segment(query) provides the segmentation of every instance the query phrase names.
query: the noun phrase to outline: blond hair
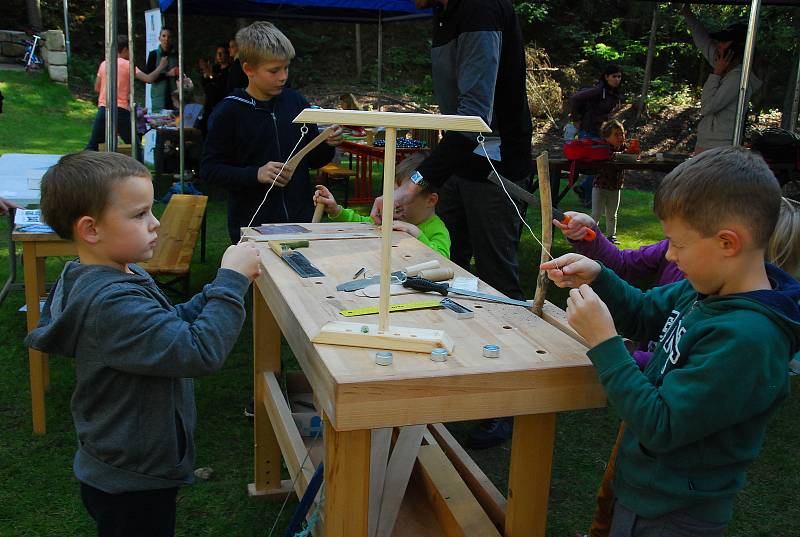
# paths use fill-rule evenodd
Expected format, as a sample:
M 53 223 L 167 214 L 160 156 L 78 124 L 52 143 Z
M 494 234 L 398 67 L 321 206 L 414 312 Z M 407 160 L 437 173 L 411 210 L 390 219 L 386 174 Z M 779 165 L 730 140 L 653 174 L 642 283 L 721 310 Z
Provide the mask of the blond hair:
M 295 50 L 290 40 L 278 29 L 272 23 L 264 21 L 257 21 L 237 32 L 235 39 L 238 45 L 238 58 L 242 64 L 246 63 L 253 67 L 268 61 L 286 61 L 295 58 Z
M 800 202 L 783 197 L 781 201 L 780 211 L 777 224 L 768 245 L 766 256 L 768 260 L 795 277 L 800 277 Z
M 430 152 L 426 151 L 420 151 L 409 155 L 396 165 L 395 170 L 395 184 L 397 187 L 401 186 L 403 182 L 410 180 L 411 175 L 415 172 L 421 163 L 429 156 Z
M 680 164 L 662 180 L 654 196 L 654 212 L 661 221 L 678 218 L 705 237 L 713 236 L 719 229 L 733 221 L 738 222 L 747 227 L 757 248 L 766 248 L 775 227 L 781 201 L 781 193 L 779 183 L 765 161 L 759 154 L 738 146 L 725 146 L 708 150 Z

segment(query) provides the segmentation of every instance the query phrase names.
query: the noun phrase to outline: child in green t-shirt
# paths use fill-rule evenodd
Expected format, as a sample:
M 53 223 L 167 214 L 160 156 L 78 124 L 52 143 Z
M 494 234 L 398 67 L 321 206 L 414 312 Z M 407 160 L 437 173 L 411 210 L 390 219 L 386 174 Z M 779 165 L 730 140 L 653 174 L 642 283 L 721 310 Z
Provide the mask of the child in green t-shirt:
M 393 223 L 393 230 L 406 232 L 443 256 L 449 259 L 451 242 L 449 233 L 443 222 L 435 213 L 435 208 L 438 201 L 438 194 L 434 188 L 429 186 L 414 197 L 410 202 L 403 206 Z M 317 185 L 313 200 L 315 204 L 320 203 L 324 204 L 326 213 L 331 221 L 342 222 L 372 222 L 371 217 L 357 214 L 354 210 L 341 207 L 336 201 L 333 195 L 325 186 Z M 398 175 L 401 183 L 410 180 L 410 173 L 402 173 L 401 168 L 404 161 L 398 167 Z

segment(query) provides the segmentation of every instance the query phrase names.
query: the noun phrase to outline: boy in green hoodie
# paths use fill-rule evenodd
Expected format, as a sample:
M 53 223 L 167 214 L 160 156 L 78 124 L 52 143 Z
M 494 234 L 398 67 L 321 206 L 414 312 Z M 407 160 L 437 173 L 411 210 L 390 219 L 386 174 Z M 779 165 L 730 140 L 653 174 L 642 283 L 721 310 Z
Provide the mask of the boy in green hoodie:
M 577 254 L 568 254 L 541 265 L 558 287 L 571 287 L 566 313 L 571 326 L 586 339 L 591 348 L 588 352 L 610 401 L 628 425 L 620 448 L 614 480 L 615 499 L 610 537 L 634 536 L 721 535 L 731 518 L 735 495 L 744 486 L 746 469 L 756 458 L 763 443 L 767 422 L 789 392 L 787 365 L 800 347 L 800 286 L 790 275 L 764 261 L 765 250 L 778 216 L 781 197 L 779 184 L 761 157 L 740 147 L 713 148 L 681 165 L 664 178 L 655 195 L 654 208 L 670 244 L 666 257 L 686 273 L 686 280 L 643 292 L 629 285 L 599 263 Z M 651 362 L 640 372 L 618 333 L 637 341 L 659 341 Z
M 444 223 L 435 213 L 435 208 L 438 202 L 438 192 L 431 186 L 427 186 L 402 207 L 402 212 L 396 214 L 393 223 L 393 229 L 397 231 L 404 231 L 443 256 L 449 259 L 451 242 L 449 233 Z M 315 204 L 322 203 L 325 207 L 325 211 L 331 221 L 338 222 L 373 222 L 371 217 L 357 214 L 354 210 L 341 207 L 336 201 L 333 195 L 325 186 L 317 185 L 313 200 Z M 423 161 L 421 153 L 409 157 L 398 164 L 395 177 L 395 183 L 398 188 L 405 182 L 411 180 L 410 175 L 415 169 L 416 164 Z

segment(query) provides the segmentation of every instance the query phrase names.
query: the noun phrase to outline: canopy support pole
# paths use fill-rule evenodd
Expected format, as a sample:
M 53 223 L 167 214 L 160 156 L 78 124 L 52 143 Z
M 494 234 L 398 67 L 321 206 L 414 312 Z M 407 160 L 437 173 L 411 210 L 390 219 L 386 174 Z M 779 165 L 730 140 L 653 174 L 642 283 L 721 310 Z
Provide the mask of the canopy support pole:
M 135 41 L 133 0 L 127 0 L 127 24 L 129 57 L 129 88 L 130 86 L 129 100 L 131 139 L 131 156 L 134 160 L 138 160 L 138 138 L 136 124 L 137 120 L 136 115 L 135 92 L 135 72 L 136 68 L 135 59 L 135 50 L 134 45 Z
M 790 112 L 790 116 L 787 130 L 794 132 L 796 128 L 798 115 L 800 106 L 800 50 L 798 51 L 797 66 L 797 72 L 795 80 L 794 96 Z
M 756 34 L 758 23 L 761 4 L 761 0 L 752 0 L 750 10 L 748 29 L 742 65 L 737 112 L 733 141 L 733 145 L 741 145 L 743 138 L 748 102 L 748 89 L 756 38 Z
M 383 47 L 382 16 L 382 11 L 378 11 L 378 16 L 378 55 L 378 62 L 377 85 L 378 94 L 376 104 L 376 110 L 380 112 L 382 104 L 381 102 L 382 98 L 382 51 Z
M 185 155 L 184 108 L 184 86 L 183 82 L 184 64 L 183 33 L 183 0 L 177 0 L 178 28 L 178 84 L 179 106 L 179 163 L 180 185 L 180 192 L 184 194 Z
M 114 152 L 117 148 L 117 137 L 116 133 L 117 119 L 117 0 L 105 0 L 105 35 L 106 85 L 106 103 L 105 130 L 106 152 Z
M 64 31 L 65 37 L 65 46 L 67 57 L 67 64 L 70 65 L 71 53 L 71 49 L 69 29 L 69 21 L 68 4 L 68 0 L 63 0 Z

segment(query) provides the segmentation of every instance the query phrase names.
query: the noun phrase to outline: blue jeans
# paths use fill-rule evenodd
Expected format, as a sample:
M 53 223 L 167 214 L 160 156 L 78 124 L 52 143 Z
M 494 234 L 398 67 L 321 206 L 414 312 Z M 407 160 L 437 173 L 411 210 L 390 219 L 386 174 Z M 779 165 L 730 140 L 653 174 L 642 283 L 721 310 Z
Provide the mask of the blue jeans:
M 106 107 L 99 107 L 95 117 L 90 139 L 85 148 L 87 150 L 97 151 L 100 143 L 105 143 L 105 133 L 106 111 Z M 124 143 L 131 144 L 130 111 L 123 108 L 117 107 L 117 127 L 116 129 L 118 136 L 122 137 Z M 140 147 L 137 135 L 137 155 L 143 155 Z

